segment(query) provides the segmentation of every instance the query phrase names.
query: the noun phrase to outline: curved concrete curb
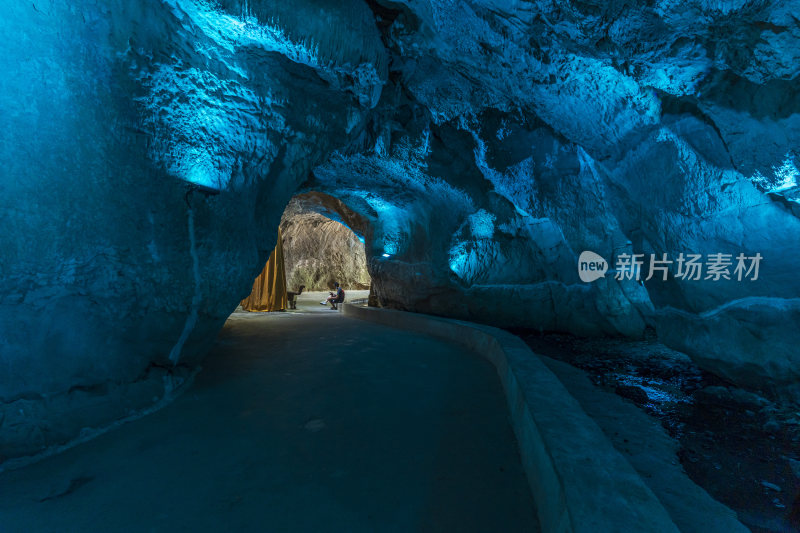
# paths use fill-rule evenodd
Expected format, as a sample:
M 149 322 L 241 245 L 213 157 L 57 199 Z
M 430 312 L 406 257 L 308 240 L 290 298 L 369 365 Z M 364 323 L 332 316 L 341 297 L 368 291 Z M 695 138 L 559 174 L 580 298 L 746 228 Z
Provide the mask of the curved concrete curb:
M 523 464 L 536 502 L 539 519 L 543 532 L 582 532 L 589 533 L 612 532 L 675 532 L 679 531 L 660 502 L 623 456 L 619 454 L 600 429 L 585 413 L 560 382 L 519 338 L 496 328 L 443 318 L 391 310 L 361 307 L 344 304 L 344 315 L 393 327 L 405 329 L 445 339 L 478 353 L 494 364 L 501 379 L 511 413 L 512 425 L 519 443 Z

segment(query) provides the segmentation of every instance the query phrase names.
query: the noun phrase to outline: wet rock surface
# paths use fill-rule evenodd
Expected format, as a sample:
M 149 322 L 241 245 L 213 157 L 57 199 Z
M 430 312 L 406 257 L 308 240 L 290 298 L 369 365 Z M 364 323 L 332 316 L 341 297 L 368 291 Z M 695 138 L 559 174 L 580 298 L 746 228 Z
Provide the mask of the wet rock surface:
M 745 390 L 700 369 L 685 355 L 664 346 L 651 336 L 641 341 L 618 339 L 581 339 L 573 336 L 516 330 L 517 334 L 536 352 L 580 369 L 598 389 L 614 393 L 630 402 L 659 422 L 676 442 L 675 456 L 688 476 L 717 500 L 736 512 L 740 521 L 756 532 L 791 532 L 800 530 L 800 410 L 800 405 L 768 398 L 762 392 Z M 622 442 L 614 442 L 621 447 L 627 446 Z

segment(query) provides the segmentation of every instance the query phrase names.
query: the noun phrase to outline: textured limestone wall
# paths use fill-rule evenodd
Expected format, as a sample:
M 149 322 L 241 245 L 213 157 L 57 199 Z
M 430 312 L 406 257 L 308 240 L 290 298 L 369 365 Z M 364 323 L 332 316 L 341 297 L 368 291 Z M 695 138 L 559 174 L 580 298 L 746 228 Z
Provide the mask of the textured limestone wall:
M 309 193 L 365 238 L 365 258 L 376 298 L 385 305 L 487 322 L 585 334 L 641 335 L 647 326 L 708 369 L 748 386 L 791 392 L 800 381 L 800 285 L 798 156 L 800 117 L 798 82 L 800 31 L 793 2 L 588 2 L 398 1 L 146 0 L 142 1 L 4 2 L 0 7 L 0 158 L 3 164 L 0 192 L 0 458 L 34 451 L 131 412 L 180 385 L 266 261 L 282 211 L 294 194 Z M 758 281 L 677 280 L 674 264 L 669 279 L 579 281 L 576 258 L 589 249 L 614 263 L 621 254 L 744 254 L 764 257 Z M 130 404 L 101 401 L 143 382 L 157 387 L 132 393 Z
M 785 326 L 800 319 L 798 188 L 800 106 L 796 96 L 800 27 L 788 4 L 777 2 L 655 2 L 647 5 L 589 2 L 534 2 L 510 6 L 409 0 L 400 4 L 384 2 L 380 27 L 392 56 L 392 71 L 374 125 L 375 146 L 361 153 L 336 155 L 315 170 L 312 186 L 343 198 L 377 220 L 370 266 L 377 296 L 386 305 L 490 322 L 585 334 L 641 335 L 646 327 L 654 327 L 663 341 L 690 354 L 702 366 L 736 382 L 761 389 L 791 393 L 800 378 L 799 329 Z M 725 254 L 763 257 L 758 281 L 737 281 L 732 264 L 729 279 L 681 280 L 674 262 L 667 280 L 646 279 L 650 254 L 676 259 L 682 254 Z M 583 250 L 595 251 L 614 265 L 622 254 L 644 254 L 642 281 L 605 278 L 590 284 L 578 280 L 577 259 Z M 397 250 L 386 259 L 383 248 Z M 356 183 L 376 194 L 358 191 Z
M 283 237 L 287 284 L 290 290 L 296 290 L 303 284 L 306 291 L 324 291 L 332 288 L 334 282 L 338 282 L 345 290 L 368 289 L 370 285 L 370 278 L 367 269 L 363 238 L 358 236 L 340 220 L 338 214 L 327 211 L 324 207 L 300 196 L 292 199 L 283 214 L 280 225 Z M 327 217 L 318 211 L 326 212 Z
M 329 7 L 315 25 L 302 23 L 305 11 L 319 11 L 315 3 L 298 4 L 282 13 L 280 27 L 272 18 L 278 2 L 143 1 L 1 3 L 0 26 L 3 30 L 0 85 L 0 158 L 3 162 L 0 201 L 3 228 L 0 239 L 0 460 L 42 449 L 128 415 L 164 396 L 183 381 L 251 284 L 272 248 L 283 208 L 310 171 L 327 153 L 359 136 L 367 112 L 377 100 L 385 70 L 385 55 L 369 9 L 359 2 L 341 2 Z

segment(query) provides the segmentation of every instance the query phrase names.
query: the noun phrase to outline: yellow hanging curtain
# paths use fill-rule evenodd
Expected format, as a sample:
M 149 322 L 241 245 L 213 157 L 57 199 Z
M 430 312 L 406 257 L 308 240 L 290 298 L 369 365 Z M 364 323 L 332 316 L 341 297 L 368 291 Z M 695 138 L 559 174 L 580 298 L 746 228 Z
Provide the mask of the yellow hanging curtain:
M 242 308 L 249 311 L 263 311 L 267 312 L 284 310 L 288 307 L 284 260 L 282 245 L 282 235 L 279 227 L 277 244 L 263 270 L 255 280 L 250 296 L 241 302 Z

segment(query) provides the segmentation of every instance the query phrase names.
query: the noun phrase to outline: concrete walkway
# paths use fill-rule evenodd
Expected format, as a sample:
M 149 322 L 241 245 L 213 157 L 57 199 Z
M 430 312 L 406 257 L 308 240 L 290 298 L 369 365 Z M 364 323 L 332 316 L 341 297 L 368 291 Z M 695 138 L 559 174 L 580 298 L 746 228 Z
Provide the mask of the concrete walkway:
M 4 533 L 71 532 L 228 532 L 537 532 L 532 499 L 524 476 L 501 388 L 493 367 L 483 359 L 438 340 L 348 318 L 320 306 L 312 293 L 298 313 L 236 313 L 231 317 L 192 387 L 166 408 L 63 453 L 21 469 L 0 474 L 0 531 Z

